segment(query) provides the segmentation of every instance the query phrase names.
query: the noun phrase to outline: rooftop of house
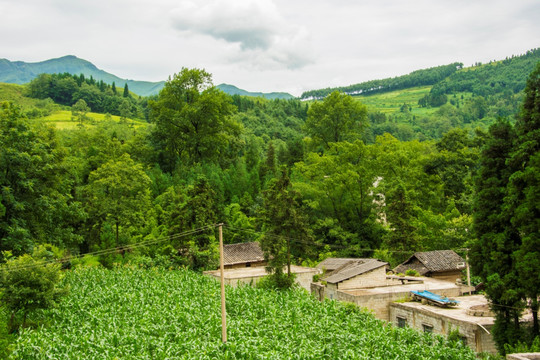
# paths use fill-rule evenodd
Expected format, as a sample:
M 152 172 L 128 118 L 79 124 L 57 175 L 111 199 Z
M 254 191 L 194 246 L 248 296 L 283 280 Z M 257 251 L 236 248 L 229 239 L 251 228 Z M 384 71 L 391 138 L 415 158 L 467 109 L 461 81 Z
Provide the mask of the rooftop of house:
M 350 279 L 354 277 L 388 265 L 386 262 L 383 262 L 376 259 L 349 259 L 337 268 L 328 276 L 324 278 L 325 282 L 334 284 Z
M 465 263 L 464 259 L 452 250 L 435 250 L 437 251 L 419 252 L 415 253 L 404 262 L 395 268 L 393 272 L 400 273 L 404 273 L 409 269 L 413 269 L 418 271 L 422 275 L 433 273 L 451 271 L 461 270 L 465 268 Z
M 223 246 L 223 250 L 224 262 L 225 265 L 232 265 L 244 263 L 251 263 L 264 261 L 264 255 L 262 250 L 258 242 L 246 242 L 248 243 L 227 244 Z
M 264 267 L 247 267 L 249 268 L 244 268 L 224 269 L 224 277 L 227 279 L 236 279 L 249 278 L 260 277 L 268 275 Z M 318 269 L 299 266 L 291 265 L 291 272 L 295 274 L 310 273 L 317 274 L 320 270 Z M 220 277 L 220 270 L 213 270 L 211 271 L 205 271 L 204 274 L 211 275 L 215 277 Z M 286 269 L 283 270 L 286 271 Z
M 432 316 L 443 317 L 484 326 L 490 326 L 494 324 L 495 319 L 489 309 L 489 305 L 488 301 L 484 295 L 473 295 L 469 296 L 461 296 L 451 298 L 459 301 L 456 307 L 442 308 L 437 306 L 424 304 L 420 302 L 414 302 L 394 303 L 391 305 L 400 308 L 418 311 Z M 523 320 L 527 320 L 531 317 L 531 313 L 525 313 Z
M 411 290 L 428 290 L 434 292 L 440 290 L 454 289 L 460 286 L 463 292 L 473 291 L 474 287 L 468 287 L 465 285 L 457 285 L 452 282 L 426 277 L 406 277 L 386 276 L 386 283 L 378 287 L 356 289 L 344 290 L 338 290 L 354 296 L 368 296 L 386 294 L 392 293 L 395 294 L 399 293 L 407 296 Z M 402 283 L 401 279 L 408 280 Z

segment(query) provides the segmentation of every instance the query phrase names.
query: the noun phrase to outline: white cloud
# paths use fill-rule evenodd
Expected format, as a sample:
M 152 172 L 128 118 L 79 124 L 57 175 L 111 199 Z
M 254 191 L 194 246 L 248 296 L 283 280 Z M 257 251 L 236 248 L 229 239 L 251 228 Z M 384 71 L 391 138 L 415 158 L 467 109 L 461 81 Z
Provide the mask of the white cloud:
M 242 0 L 238 1 L 210 0 L 211 1 L 183 2 L 172 12 L 171 19 L 174 28 L 189 35 L 200 35 L 207 36 L 233 44 L 238 45 L 237 56 L 229 56 L 236 61 L 248 61 L 250 66 L 257 69 L 283 67 L 293 69 L 301 68 L 310 62 L 309 53 L 309 33 L 305 28 L 289 23 L 279 12 L 273 1 L 269 0 Z

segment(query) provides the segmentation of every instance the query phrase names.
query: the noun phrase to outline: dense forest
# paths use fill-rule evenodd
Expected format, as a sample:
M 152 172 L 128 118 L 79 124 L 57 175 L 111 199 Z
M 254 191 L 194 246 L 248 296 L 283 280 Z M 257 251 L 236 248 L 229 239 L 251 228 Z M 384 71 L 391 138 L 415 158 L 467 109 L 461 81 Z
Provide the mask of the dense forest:
M 70 258 L 89 254 L 106 267 L 135 258 L 186 266 L 196 270 L 215 269 L 218 258 L 217 239 L 211 224 L 226 223 L 224 241 L 230 243 L 258 240 L 276 260 L 289 248 L 294 263 L 310 265 L 326 257 L 375 257 L 396 265 L 418 250 L 453 249 L 464 256 L 470 247 L 477 281 L 486 281 L 488 295 L 498 304 L 538 311 L 538 243 L 539 215 L 538 200 L 539 65 L 531 75 L 522 73 L 538 62 L 538 49 L 525 56 L 466 70 L 455 64 L 413 73 L 397 80 L 368 84 L 371 90 L 433 84 L 429 97 L 438 92 L 451 99 L 448 104 L 424 104 L 435 109 L 425 117 L 413 117 L 407 105 L 397 114 L 384 114 L 364 106 L 362 99 L 334 90 L 316 102 L 229 96 L 213 86 L 211 75 L 202 69 L 183 69 L 171 77 L 157 97 L 143 98 L 95 80 L 68 74 L 42 75 L 25 86 L 25 97 L 38 99 L 32 109 L 5 100 L 0 107 L 0 246 L 2 262 L 34 251 L 40 244 L 70 267 Z M 496 312 L 501 319 L 497 335 L 500 344 L 532 340 L 538 333 L 538 318 L 530 332 L 515 322 L 515 311 Z M 80 126 L 74 129 L 57 129 L 44 123 L 43 117 L 58 108 L 69 109 Z M 143 127 L 111 119 L 111 115 L 144 120 Z M 89 121 L 90 112 L 109 114 L 109 121 Z M 503 286 L 516 291 L 511 300 L 496 292 Z M 500 253 L 491 263 L 493 242 Z M 492 278 L 508 267 L 511 275 Z M 503 70 L 518 63 L 521 72 Z M 477 81 L 486 81 L 485 86 L 474 87 Z M 472 80 L 466 77 L 472 73 L 480 76 Z

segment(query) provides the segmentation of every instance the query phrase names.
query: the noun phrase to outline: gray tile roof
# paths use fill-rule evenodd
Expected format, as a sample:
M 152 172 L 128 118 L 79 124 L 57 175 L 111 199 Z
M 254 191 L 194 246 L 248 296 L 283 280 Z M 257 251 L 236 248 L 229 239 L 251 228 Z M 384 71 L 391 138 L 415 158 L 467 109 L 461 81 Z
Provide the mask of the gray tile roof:
M 346 264 L 350 263 L 351 261 L 368 260 L 370 259 L 350 258 L 327 258 L 318 264 L 316 267 L 320 269 L 325 269 L 329 272 L 334 271 L 339 268 Z
M 464 259 L 452 250 L 435 250 L 437 251 L 419 252 L 415 253 L 408 259 L 393 270 L 396 272 L 403 273 L 408 269 L 413 269 L 418 271 L 422 275 L 433 273 L 457 270 L 461 270 L 465 268 L 465 263 Z
M 341 259 L 348 261 L 343 261 L 341 266 L 335 269 L 329 276 L 323 279 L 328 283 L 338 283 L 350 279 L 354 277 L 368 272 L 387 265 L 387 263 L 380 261 L 376 259 Z
M 250 263 L 264 261 L 264 255 L 262 251 L 258 242 L 248 242 L 246 243 L 228 244 L 224 245 L 223 253 L 224 257 L 224 265 L 232 265 L 242 263 Z

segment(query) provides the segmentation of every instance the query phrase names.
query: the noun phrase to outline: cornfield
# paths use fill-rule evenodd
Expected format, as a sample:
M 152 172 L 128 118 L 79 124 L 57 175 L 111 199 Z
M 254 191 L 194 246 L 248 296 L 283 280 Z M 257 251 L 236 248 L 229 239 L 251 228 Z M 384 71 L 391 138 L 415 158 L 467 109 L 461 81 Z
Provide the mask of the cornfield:
M 318 302 L 303 290 L 276 292 L 249 287 L 227 288 L 228 343 L 221 343 L 220 285 L 214 280 L 187 270 L 142 269 L 123 267 L 110 270 L 99 268 L 90 268 L 74 270 L 67 273 L 64 281 L 70 288 L 70 294 L 57 307 L 42 314 L 48 320 L 40 328 L 22 330 L 10 356 L 15 359 L 262 359 L 475 359 L 474 352 L 458 343 L 449 343 L 441 337 L 418 333 L 411 329 L 399 329 L 375 319 L 372 315 L 333 301 Z

